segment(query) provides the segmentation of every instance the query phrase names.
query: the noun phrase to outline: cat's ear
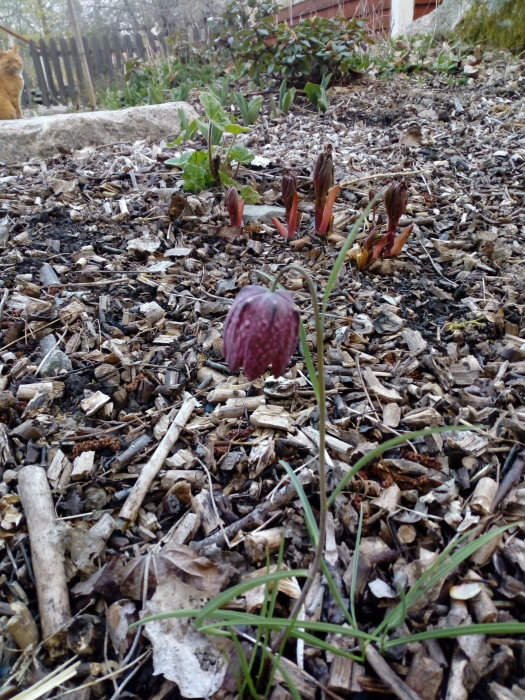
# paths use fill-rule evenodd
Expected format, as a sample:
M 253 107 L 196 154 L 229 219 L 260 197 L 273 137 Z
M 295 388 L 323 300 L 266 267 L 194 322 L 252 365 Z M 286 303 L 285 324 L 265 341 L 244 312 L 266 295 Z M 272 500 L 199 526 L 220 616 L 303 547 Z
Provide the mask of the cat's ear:
M 18 53 L 19 51 L 19 49 L 18 44 L 13 44 L 12 49 L 13 52 Z

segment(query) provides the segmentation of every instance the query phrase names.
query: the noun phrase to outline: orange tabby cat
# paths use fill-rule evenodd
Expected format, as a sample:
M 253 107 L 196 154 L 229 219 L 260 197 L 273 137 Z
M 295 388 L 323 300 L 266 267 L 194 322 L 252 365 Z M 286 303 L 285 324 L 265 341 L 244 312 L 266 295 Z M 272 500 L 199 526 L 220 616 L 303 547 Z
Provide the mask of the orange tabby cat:
M 18 46 L 14 45 L 10 50 L 0 51 L 0 120 L 22 118 L 22 114 L 20 106 L 20 98 L 24 84 L 22 76 L 23 63 L 18 51 Z

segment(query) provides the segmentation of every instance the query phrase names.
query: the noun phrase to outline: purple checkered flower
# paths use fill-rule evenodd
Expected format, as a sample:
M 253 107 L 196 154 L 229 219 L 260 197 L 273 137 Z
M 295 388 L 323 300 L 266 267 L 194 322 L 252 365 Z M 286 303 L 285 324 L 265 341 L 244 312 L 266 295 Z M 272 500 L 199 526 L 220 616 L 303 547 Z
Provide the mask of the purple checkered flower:
M 273 375 L 277 377 L 282 375 L 290 361 L 298 341 L 299 312 L 294 303 L 292 293 L 282 290 L 273 292 L 264 287 L 256 285 L 250 285 L 243 288 L 236 297 L 226 317 L 223 334 L 223 353 L 231 371 L 238 369 L 242 366 L 245 376 L 251 381 L 261 376 L 271 366 Z

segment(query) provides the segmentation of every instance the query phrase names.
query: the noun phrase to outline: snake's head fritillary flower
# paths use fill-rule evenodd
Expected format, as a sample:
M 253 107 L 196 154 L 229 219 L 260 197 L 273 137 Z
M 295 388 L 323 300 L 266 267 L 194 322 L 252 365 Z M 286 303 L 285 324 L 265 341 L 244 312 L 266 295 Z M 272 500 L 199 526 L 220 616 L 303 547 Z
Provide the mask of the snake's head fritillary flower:
M 256 285 L 250 285 L 243 288 L 235 298 L 225 320 L 223 334 L 223 353 L 231 371 L 243 367 L 244 374 L 250 382 L 261 376 L 271 366 L 273 375 L 277 377 L 282 375 L 290 361 L 298 341 L 299 312 L 294 303 L 292 294 L 286 290 L 270 291 L 264 287 Z

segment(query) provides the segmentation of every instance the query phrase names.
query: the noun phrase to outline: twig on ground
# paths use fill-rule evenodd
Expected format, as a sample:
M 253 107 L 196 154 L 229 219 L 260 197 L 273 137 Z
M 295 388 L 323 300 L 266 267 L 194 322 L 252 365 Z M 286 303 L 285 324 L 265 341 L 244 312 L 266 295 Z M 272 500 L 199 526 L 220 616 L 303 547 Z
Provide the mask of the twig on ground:
M 45 469 L 38 466 L 24 466 L 19 472 L 19 494 L 26 518 L 31 547 L 32 561 L 39 608 L 42 638 L 48 638 L 45 645 L 50 654 L 63 652 L 62 642 L 59 633 L 64 631 L 65 626 L 71 618 L 71 612 L 64 563 L 63 547 L 60 534 L 61 528 L 57 524 L 53 500 Z
M 192 397 L 184 402 L 163 438 L 150 459 L 144 466 L 121 510 L 120 517 L 124 520 L 132 522 L 136 519 L 138 511 L 152 483 L 163 464 L 171 449 L 179 437 L 180 433 L 198 404 L 197 400 Z

